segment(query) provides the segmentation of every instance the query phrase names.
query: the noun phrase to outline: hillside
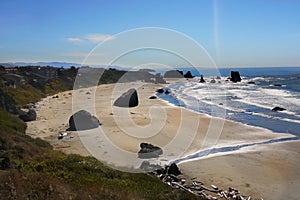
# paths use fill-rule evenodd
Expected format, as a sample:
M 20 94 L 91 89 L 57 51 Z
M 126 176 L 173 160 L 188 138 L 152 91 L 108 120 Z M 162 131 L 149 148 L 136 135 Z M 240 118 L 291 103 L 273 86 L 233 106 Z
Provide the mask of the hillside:
M 53 150 L 50 144 L 40 139 L 33 139 L 25 134 L 26 124 L 15 115 L 22 106 L 35 102 L 47 95 L 66 90 L 71 89 L 77 70 L 74 68 L 61 71 L 57 77 L 49 80 L 39 79 L 32 74 L 28 69 L 23 68 L 13 73 L 18 76 L 7 76 L 7 73 L 1 73 L 0 98 L 1 96 L 0 121 L 0 199 L 195 199 L 196 197 L 188 193 L 178 190 L 173 189 L 156 178 L 147 174 L 134 174 L 126 173 L 114 170 L 107 167 L 97 160 L 91 157 L 84 157 L 77 155 L 68 155 Z M 107 71 L 101 82 L 111 82 L 116 81 L 125 73 L 118 71 Z M 13 80 L 14 84 L 7 84 Z

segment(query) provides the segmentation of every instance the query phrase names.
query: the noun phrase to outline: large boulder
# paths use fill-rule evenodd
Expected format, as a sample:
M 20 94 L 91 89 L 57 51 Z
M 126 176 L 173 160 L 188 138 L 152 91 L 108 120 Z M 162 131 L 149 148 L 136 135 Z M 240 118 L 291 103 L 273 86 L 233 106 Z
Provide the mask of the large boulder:
M 162 88 L 158 89 L 155 91 L 158 93 L 164 93 L 164 89 Z
M 167 174 L 177 176 L 181 174 L 181 172 L 178 167 L 175 163 L 170 164 L 172 165 L 166 167 L 167 173 Z
M 241 82 L 241 80 L 242 80 L 238 71 L 231 71 L 231 76 L 230 80 L 235 83 L 237 82 Z
M 84 110 L 80 110 L 71 116 L 69 120 L 69 129 L 68 127 L 67 131 L 76 131 L 87 130 L 91 129 L 96 128 L 100 125 L 101 125 L 98 119 L 94 116 L 93 116 L 88 112 Z
M 132 89 L 131 89 L 124 93 L 114 102 L 114 106 L 123 107 L 133 107 L 138 106 L 138 96 L 137 92 L 134 88 Z
M 36 110 L 31 109 L 30 108 L 28 112 L 24 112 L 19 115 L 19 118 L 23 120 L 25 122 L 33 121 L 36 120 L 37 116 L 36 112 L 34 111 Z
M 272 111 L 283 111 L 287 109 L 280 107 L 279 106 L 278 108 L 277 106 L 273 108 Z
M 161 148 L 148 143 L 141 143 L 140 146 L 141 149 L 140 150 L 138 153 L 138 157 L 143 159 L 152 158 L 156 158 L 163 154 L 163 150 Z
M 185 75 L 183 76 L 186 78 L 194 78 L 194 77 L 190 71 L 187 71 Z

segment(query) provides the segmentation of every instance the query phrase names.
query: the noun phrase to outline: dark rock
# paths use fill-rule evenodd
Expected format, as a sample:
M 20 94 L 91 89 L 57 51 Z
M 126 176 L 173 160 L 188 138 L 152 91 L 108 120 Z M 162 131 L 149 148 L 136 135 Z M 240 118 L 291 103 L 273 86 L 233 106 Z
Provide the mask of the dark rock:
M 248 84 L 255 84 L 255 82 L 253 81 L 249 81 Z
M 216 83 L 216 80 L 213 79 L 209 82 L 212 83 Z
M 19 115 L 19 118 L 23 120 L 25 122 L 33 121 L 36 120 L 37 115 L 35 111 L 36 110 L 30 109 L 29 110 L 27 113 L 23 113 Z
M 193 78 L 195 77 L 191 74 L 190 70 L 189 72 L 188 70 L 184 76 L 186 78 Z
M 165 169 L 163 168 L 159 168 L 155 171 L 157 175 L 166 174 L 167 173 Z
M 69 120 L 69 129 L 68 127 L 67 131 L 75 131 L 86 130 L 96 128 L 100 125 L 101 125 L 98 119 L 94 116 L 93 116 L 88 112 L 84 110 L 80 110 L 71 116 Z
M 231 71 L 231 76 L 230 80 L 235 83 L 237 82 L 241 82 L 241 80 L 242 80 L 238 71 Z
M 170 90 L 166 90 L 165 93 L 166 94 L 170 94 L 172 92 Z
M 157 97 L 155 96 L 150 96 L 149 99 L 157 99 Z
M 278 87 L 282 87 L 282 84 L 273 84 L 273 86 Z
M 133 88 L 124 93 L 114 102 L 114 106 L 123 107 L 133 107 L 138 106 L 138 96 L 137 91 Z
M 217 76 L 216 79 L 221 79 L 221 77 L 219 76 Z
M 279 107 L 275 107 L 271 110 L 274 111 L 283 111 L 287 109 L 280 107 Z
M 181 174 L 181 172 L 178 167 L 175 163 L 172 163 L 171 165 L 167 167 L 167 174 L 177 176 Z
M 205 83 L 205 81 L 203 77 L 203 75 L 201 75 L 200 79 L 200 83 Z
M 158 89 L 155 91 L 158 93 L 164 93 L 164 89 L 162 88 Z
M 141 149 L 140 150 L 138 153 L 138 157 L 143 159 L 152 158 L 156 158 L 163 154 L 163 152 L 161 148 L 148 143 L 141 143 L 140 146 Z
M 57 95 L 55 96 L 51 97 L 53 98 L 59 98 L 59 96 Z
M 183 73 L 182 71 L 178 70 L 171 70 L 167 71 L 164 75 L 165 78 L 184 78 Z

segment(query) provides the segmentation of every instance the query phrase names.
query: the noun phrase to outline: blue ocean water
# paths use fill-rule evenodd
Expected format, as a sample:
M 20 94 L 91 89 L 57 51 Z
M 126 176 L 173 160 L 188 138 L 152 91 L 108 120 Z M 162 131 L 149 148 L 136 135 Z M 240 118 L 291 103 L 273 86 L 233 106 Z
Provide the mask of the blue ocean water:
M 169 86 L 171 93 L 167 95 L 162 93 L 159 97 L 175 105 L 184 107 L 202 113 L 208 114 L 215 117 L 219 117 L 235 121 L 254 126 L 266 128 L 275 132 L 286 133 L 290 133 L 300 137 L 300 67 L 282 68 L 249 68 L 233 69 L 239 71 L 242 77 L 242 82 L 234 83 L 227 81 L 227 77 L 230 76 L 231 69 L 220 69 L 220 80 L 215 76 L 210 76 L 209 71 L 203 71 L 204 77 L 207 83 L 199 83 L 199 78 L 197 77 L 189 81 L 175 83 Z M 277 106 L 287 110 L 276 112 L 271 110 Z M 249 84 L 250 81 L 256 84 Z

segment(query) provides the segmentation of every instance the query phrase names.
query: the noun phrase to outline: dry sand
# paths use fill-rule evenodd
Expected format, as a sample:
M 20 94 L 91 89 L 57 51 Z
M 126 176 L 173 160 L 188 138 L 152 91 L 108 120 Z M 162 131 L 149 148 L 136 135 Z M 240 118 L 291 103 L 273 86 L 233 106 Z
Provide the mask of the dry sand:
M 217 147 L 225 147 L 264 141 L 286 137 L 292 137 L 291 135 L 274 133 L 268 130 L 214 118 L 171 105 L 159 99 L 149 99 L 161 85 L 144 83 L 129 83 L 127 84 L 114 84 L 102 85 L 96 88 L 89 88 L 59 93 L 59 98 L 47 97 L 37 104 L 37 109 L 38 120 L 28 123 L 27 134 L 33 137 L 39 137 L 49 141 L 55 149 L 68 153 L 75 153 L 83 155 L 92 155 L 104 162 L 120 167 L 137 168 L 143 160 L 137 159 L 137 154 L 140 142 L 148 142 L 163 148 L 164 154 L 160 159 L 153 159 L 153 162 L 165 163 L 188 155 L 213 145 Z M 245 193 L 261 196 L 266 199 L 300 199 L 296 190 L 300 185 L 299 172 L 300 150 L 298 141 L 252 146 L 233 152 L 225 154 L 217 154 L 213 156 L 193 161 L 181 163 L 180 166 L 185 176 L 194 177 L 208 185 L 213 184 L 225 189 L 230 186 L 236 187 Z M 83 108 L 98 117 L 102 124 L 99 128 L 87 131 L 73 132 L 63 140 L 57 140 L 58 133 L 67 130 L 69 118 L 73 113 Z M 133 87 L 137 88 L 139 97 L 139 106 L 134 108 L 119 108 L 112 106 L 113 101 L 122 93 Z M 281 195 L 289 196 L 287 198 L 281 196 Z

